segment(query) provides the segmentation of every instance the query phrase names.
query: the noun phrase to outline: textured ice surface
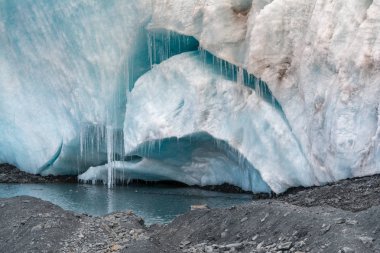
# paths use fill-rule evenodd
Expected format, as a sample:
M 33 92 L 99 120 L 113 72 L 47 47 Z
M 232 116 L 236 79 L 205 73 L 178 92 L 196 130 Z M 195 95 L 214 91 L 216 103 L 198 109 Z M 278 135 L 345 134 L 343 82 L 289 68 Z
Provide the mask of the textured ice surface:
M 129 153 L 151 141 L 174 137 L 182 138 L 207 133 L 211 140 L 220 141 L 226 145 L 212 150 L 224 157 L 231 150 L 244 158 L 255 178 L 250 183 L 263 181 L 275 191 L 281 191 L 290 186 L 318 184 L 347 177 L 368 175 L 380 172 L 380 15 L 380 0 L 203 0 L 121 0 L 101 1 L 72 0 L 52 1 L 41 0 L 9 1 L 0 1 L 0 162 L 13 163 L 25 171 L 64 174 L 81 172 L 91 166 L 101 165 L 110 168 L 110 163 L 123 163 L 125 152 Z M 189 37 L 179 37 L 176 33 L 194 37 L 202 48 L 214 55 L 244 69 L 265 81 L 283 113 L 272 107 L 251 105 L 252 90 L 241 87 L 228 90 L 226 83 L 240 80 L 223 76 L 211 69 L 202 79 L 188 71 L 201 71 L 189 63 L 189 70 L 185 70 L 179 60 L 168 70 L 167 62 L 160 63 L 175 54 L 195 49 L 198 43 Z M 188 115 L 180 116 L 181 122 L 170 122 L 169 127 L 161 129 L 161 123 L 174 119 L 170 112 L 185 97 L 184 90 L 195 101 L 192 109 L 179 107 Z M 169 164 L 162 157 L 153 159 L 145 154 L 140 154 L 144 159 L 133 167 L 148 170 L 142 163 L 155 162 L 160 169 Z M 229 165 L 222 168 L 226 174 L 213 181 L 229 177 L 227 167 L 235 169 L 236 157 L 227 156 Z M 246 188 L 250 187 L 246 179 L 237 174 L 230 180 Z M 199 174 L 194 182 L 205 183 L 208 173 L 215 173 L 214 168 Z M 242 117 L 240 130 L 227 113 L 227 106 L 233 116 Z M 128 130 L 128 121 L 141 127 L 133 133 L 122 131 Z M 139 88 L 128 94 L 137 79 L 145 73 L 139 82 Z M 161 78 L 170 77 L 171 83 L 149 79 L 154 77 Z M 292 150 L 284 146 L 285 138 L 289 138 L 289 146 L 298 145 Z M 147 80 L 166 90 L 159 90 L 141 80 Z M 257 135 L 266 140 L 260 144 L 253 142 Z M 248 118 L 258 114 L 258 123 L 252 123 Z M 148 173 L 155 176 L 167 176 L 162 168 L 160 173 Z M 195 58 L 188 56 L 183 63 L 195 62 Z M 130 168 L 134 166 L 118 164 L 117 168 Z M 256 128 L 269 121 L 267 129 Z M 186 171 L 179 165 L 181 174 L 186 178 Z M 158 109 L 154 112 L 148 106 L 154 104 Z M 258 95 L 258 104 L 266 103 Z M 141 103 L 141 111 L 132 105 Z M 177 79 L 169 73 L 176 73 L 182 80 Z M 107 170 L 107 177 L 112 176 L 113 170 Z M 237 112 L 235 106 L 239 107 L 240 103 L 244 108 Z M 198 156 L 190 156 L 186 161 L 192 161 Z M 133 94 L 142 98 L 139 103 Z M 159 65 L 147 73 L 155 63 Z M 204 159 L 211 163 L 211 155 Z M 280 138 L 275 130 L 283 132 Z M 144 95 L 138 93 L 146 87 Z M 219 84 L 214 80 L 225 79 Z M 248 171 L 238 163 L 241 170 Z
M 175 179 L 184 183 L 204 185 L 228 183 L 239 186 L 246 190 L 265 191 L 262 179 L 276 192 L 284 191 L 289 185 L 312 185 L 322 181 L 323 177 L 318 180 L 301 151 L 291 131 L 279 112 L 250 89 L 220 76 L 211 64 L 205 62 L 199 53 L 186 53 L 172 58 L 152 69 L 138 80 L 128 99 L 124 128 L 125 150 L 128 154 L 141 156 L 144 160 L 132 165 L 125 163 L 125 174 L 129 176 L 140 171 L 149 171 L 150 175 Z M 202 133 L 207 133 L 209 141 L 202 140 Z M 124 167 L 119 162 L 117 168 Z
M 145 13 L 149 11 L 146 5 L 142 8 L 140 1 L 42 1 L 26 0 L 24 1 L 0 1 L 0 161 L 12 163 L 25 170 L 35 173 L 40 172 L 54 164 L 54 170 L 61 174 L 77 172 L 80 162 L 86 162 L 80 159 L 80 139 L 84 142 L 93 142 L 104 137 L 104 126 L 108 125 L 112 128 L 121 128 L 123 124 L 127 89 L 130 82 L 148 69 L 149 63 L 147 50 L 140 49 L 139 38 L 146 43 L 146 33 L 142 33 L 142 27 L 147 21 Z M 99 149 L 95 157 L 88 157 L 88 164 L 98 163 L 107 159 L 105 151 Z M 88 128 L 92 131 L 87 135 Z M 136 52 L 141 53 L 136 58 Z
M 291 127 L 312 167 L 317 171 L 330 174 L 331 181 L 347 177 L 372 174 L 380 171 L 379 107 L 380 87 L 380 1 L 337 0 L 333 1 L 321 0 L 287 0 L 217 1 L 213 0 L 195 1 L 180 0 L 170 2 L 170 13 L 163 10 L 168 7 L 156 1 L 152 19 L 149 25 L 150 29 L 167 27 L 175 31 L 196 37 L 202 46 L 219 57 L 237 65 L 247 68 L 249 72 L 264 80 L 280 103 Z

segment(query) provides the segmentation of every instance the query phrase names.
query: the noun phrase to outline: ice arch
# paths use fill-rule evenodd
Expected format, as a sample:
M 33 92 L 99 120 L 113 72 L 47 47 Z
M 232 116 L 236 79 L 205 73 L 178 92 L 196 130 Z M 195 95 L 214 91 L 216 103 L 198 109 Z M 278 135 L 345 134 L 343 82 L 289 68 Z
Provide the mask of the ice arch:
M 212 65 L 204 62 L 198 51 L 175 56 L 155 67 L 137 81 L 135 87 L 128 98 L 124 127 L 124 146 L 126 154 L 137 154 L 144 157 L 143 153 L 135 151 L 144 143 L 175 137 L 180 138 L 200 132 L 205 132 L 216 140 L 220 140 L 225 142 L 242 157 L 247 160 L 251 167 L 259 172 L 262 178 L 273 191 L 280 192 L 291 186 L 298 185 L 311 185 L 318 184 L 327 180 L 327 175 L 318 173 L 311 168 L 300 149 L 291 131 L 278 110 L 255 93 L 252 89 L 228 80 L 216 72 Z M 172 149 L 173 155 L 179 151 Z M 148 152 L 145 156 L 150 156 Z
M 158 140 L 151 140 L 141 144 L 133 151 L 129 152 L 135 158 L 128 161 L 115 161 L 108 164 L 96 167 L 92 167 L 79 177 L 85 181 L 99 181 L 108 182 L 109 171 L 110 167 L 114 170 L 114 180 L 127 181 L 131 179 L 137 179 L 149 181 L 175 181 L 184 183 L 188 185 L 197 185 L 201 186 L 212 185 L 217 185 L 225 183 L 237 186 L 245 190 L 257 192 L 268 192 L 271 190 L 262 178 L 259 172 L 239 153 L 223 141 L 217 140 L 210 135 L 204 132 L 200 132 L 180 137 L 165 138 Z

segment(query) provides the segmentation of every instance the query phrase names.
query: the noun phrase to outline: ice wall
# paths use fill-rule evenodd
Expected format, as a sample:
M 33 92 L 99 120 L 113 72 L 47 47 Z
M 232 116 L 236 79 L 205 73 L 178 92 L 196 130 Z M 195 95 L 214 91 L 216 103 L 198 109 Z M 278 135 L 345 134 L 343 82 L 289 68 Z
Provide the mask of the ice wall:
M 380 71 L 380 0 L 305 0 L 164 0 L 58 1 L 36 0 L 14 1 L 4 0 L 0 2 L 0 162 L 12 163 L 29 172 L 65 174 L 82 172 L 91 166 L 105 166 L 112 177 L 111 165 L 115 163 L 116 171 L 126 172 L 131 166 L 124 163 L 127 156 L 152 141 L 174 137 L 184 138 L 206 132 L 212 140 L 219 141 L 244 158 L 255 178 L 279 192 L 290 186 L 318 184 L 343 178 L 373 174 L 380 171 Z M 237 113 L 248 125 L 241 124 L 244 134 L 240 144 L 233 140 L 238 131 L 231 125 L 216 130 L 211 127 L 223 125 L 226 121 L 214 111 L 211 118 L 201 118 L 200 105 L 210 113 L 216 104 L 223 103 L 235 113 L 233 104 L 238 102 L 249 104 L 247 94 L 262 85 L 266 91 L 253 99 L 266 106 L 246 106 Z M 184 123 L 175 122 L 171 112 L 170 102 L 158 98 L 172 95 L 170 87 L 181 87 L 177 92 L 178 97 L 184 97 L 185 87 L 178 85 L 177 77 L 192 90 L 188 98 L 195 101 L 194 113 L 198 120 L 183 117 L 181 122 L 189 119 L 193 128 Z M 167 59 L 183 52 L 196 50 L 198 45 L 212 56 L 225 60 L 225 65 L 208 60 L 208 74 L 201 73 L 195 65 L 195 58 L 189 56 L 172 61 L 173 66 L 167 71 Z M 282 138 L 271 139 L 264 130 L 256 129 L 251 115 L 261 115 L 257 120 L 267 120 L 269 129 L 283 128 L 291 146 L 296 146 L 292 153 L 286 148 Z M 227 100 L 224 93 L 217 93 L 228 81 L 242 86 L 237 93 L 236 88 L 224 90 L 235 95 Z M 251 85 L 240 81 L 249 73 L 264 80 L 267 84 Z M 129 174 L 142 176 L 151 168 L 140 163 Z M 150 157 L 145 152 L 142 162 L 154 161 L 164 174 L 166 163 Z M 172 121 L 171 132 L 162 132 L 160 121 Z M 259 144 L 255 142 L 255 132 L 271 141 Z M 184 70 L 183 65 L 205 77 L 200 79 Z M 212 150 L 224 157 L 229 152 L 218 147 Z M 259 150 L 259 145 L 266 152 L 248 155 L 250 149 Z M 236 76 L 231 76 L 214 70 L 224 68 Z M 227 156 L 231 169 L 238 159 Z M 234 180 L 234 183 L 249 188 L 245 181 Z M 148 82 L 155 83 L 167 92 L 159 91 Z M 136 103 L 142 103 L 140 111 L 132 111 Z M 134 123 L 139 128 L 134 135 L 130 132 Z M 171 81 L 163 85 L 158 79 L 164 77 Z M 270 142 L 279 148 L 268 152 Z M 202 184 L 202 172 L 194 182 Z M 200 104 L 193 97 L 209 101 Z M 149 127 L 137 124 L 139 120 L 145 122 Z M 154 113 L 147 106 L 158 107 Z M 139 77 L 138 88 L 134 89 L 135 82 Z M 138 94 L 145 87 L 146 95 Z M 212 89 L 219 95 L 212 98 Z M 280 154 L 285 165 L 280 166 Z M 268 158 L 267 153 L 272 154 L 274 159 Z M 135 96 L 141 98 L 141 102 L 137 102 Z M 220 85 L 214 80 L 222 80 Z
M 14 164 L 25 170 L 35 173 L 41 172 L 53 164 L 58 173 L 76 173 L 82 162 L 89 164 L 105 162 L 107 150 L 98 146 L 97 154 L 88 157 L 87 161 L 82 161 L 80 155 L 80 143 L 101 142 L 105 137 L 106 129 L 122 129 L 125 108 L 127 88 L 143 73 L 149 69 L 149 63 L 146 38 L 146 33 L 143 28 L 147 21 L 150 6 L 139 1 L 66 1 L 27 0 L 23 1 L 0 1 L 0 149 L 0 160 Z
M 181 33 L 196 37 L 202 46 L 217 56 L 237 65 L 247 68 L 249 72 L 264 80 L 280 103 L 291 127 L 309 161 L 316 170 L 331 173 L 331 181 L 347 177 L 373 174 L 380 171 L 379 108 L 380 86 L 380 45 L 379 41 L 380 25 L 380 1 L 312 0 L 303 1 L 291 0 L 216 1 L 212 0 L 198 1 L 168 1 L 170 12 L 163 11 L 167 6 L 161 5 L 160 1 L 155 1 L 153 17 L 148 27 L 154 29 L 165 27 Z

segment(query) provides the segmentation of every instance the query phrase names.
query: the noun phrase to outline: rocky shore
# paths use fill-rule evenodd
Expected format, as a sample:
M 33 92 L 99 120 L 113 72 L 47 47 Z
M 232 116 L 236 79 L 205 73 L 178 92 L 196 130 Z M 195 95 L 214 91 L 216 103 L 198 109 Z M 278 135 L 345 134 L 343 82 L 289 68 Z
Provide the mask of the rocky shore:
M 176 218 L 171 224 L 144 226 L 144 221 L 130 212 L 115 213 L 101 217 L 93 217 L 64 210 L 50 203 L 30 197 L 19 197 L 7 199 L 0 199 L 0 248 L 5 252 L 129 252 L 133 253 L 150 252 L 349 252 L 380 252 L 380 176 L 376 176 L 345 180 L 321 187 L 291 189 L 284 194 L 270 198 L 253 200 L 250 204 L 223 209 L 207 209 L 191 211 Z
M 77 183 L 77 177 L 75 176 L 51 176 L 53 175 L 47 176 L 35 175 L 24 172 L 13 166 L 8 164 L 0 164 L 0 183 Z

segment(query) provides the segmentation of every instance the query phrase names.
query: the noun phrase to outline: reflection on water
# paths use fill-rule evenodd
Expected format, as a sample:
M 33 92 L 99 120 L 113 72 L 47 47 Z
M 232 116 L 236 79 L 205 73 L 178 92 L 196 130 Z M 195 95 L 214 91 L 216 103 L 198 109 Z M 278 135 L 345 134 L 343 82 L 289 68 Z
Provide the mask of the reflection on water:
M 251 201 L 251 196 L 246 194 L 229 194 L 207 191 L 199 189 L 176 187 L 150 186 L 117 186 L 111 189 L 101 185 L 63 184 L 0 184 L 0 197 L 3 198 L 25 195 L 39 198 L 53 203 L 67 210 L 94 215 L 104 215 L 110 212 L 131 210 L 138 215 L 144 218 L 146 224 L 159 223 L 168 223 L 178 215 L 189 211 L 191 205 L 202 204 L 206 204 L 211 207 L 226 207 Z

